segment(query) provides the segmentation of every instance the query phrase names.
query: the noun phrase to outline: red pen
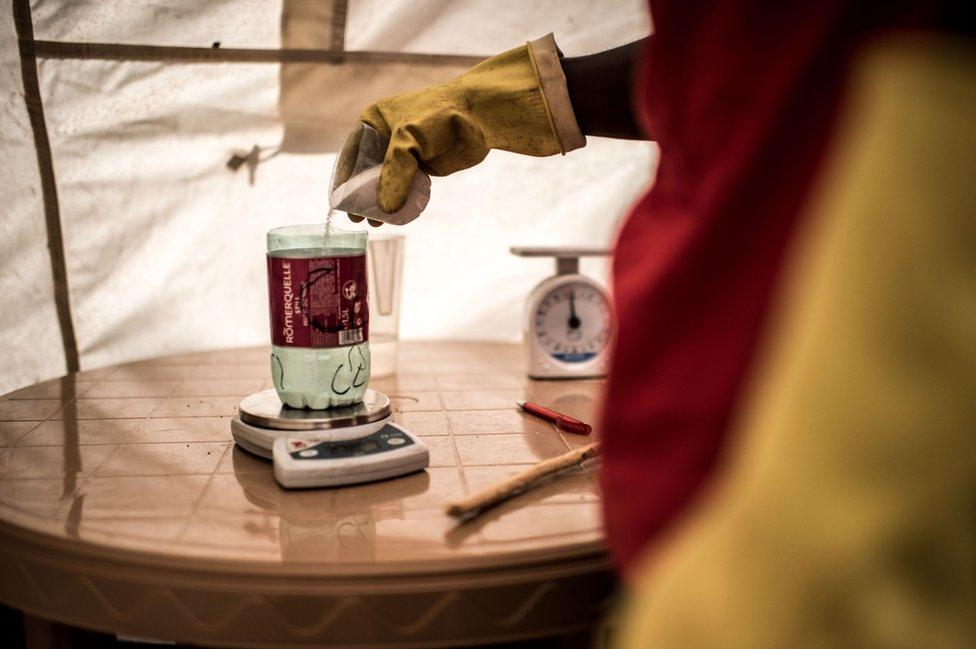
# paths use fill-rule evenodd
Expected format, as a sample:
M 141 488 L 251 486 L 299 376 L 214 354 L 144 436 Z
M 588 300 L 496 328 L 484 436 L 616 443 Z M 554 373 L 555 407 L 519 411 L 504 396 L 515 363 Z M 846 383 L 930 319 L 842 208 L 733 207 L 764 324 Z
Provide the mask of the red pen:
M 524 411 L 539 417 L 554 424 L 560 430 L 571 433 L 582 435 L 588 435 L 592 432 L 592 427 L 584 422 L 557 412 L 535 403 L 530 402 L 518 401 L 517 405 Z

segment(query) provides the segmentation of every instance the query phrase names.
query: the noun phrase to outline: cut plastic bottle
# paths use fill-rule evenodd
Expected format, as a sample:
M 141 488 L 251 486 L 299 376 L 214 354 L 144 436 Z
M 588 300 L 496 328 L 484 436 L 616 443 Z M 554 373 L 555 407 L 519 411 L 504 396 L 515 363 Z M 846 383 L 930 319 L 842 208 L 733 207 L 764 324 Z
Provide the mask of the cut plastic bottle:
M 430 175 L 419 169 L 412 182 L 407 200 L 401 210 L 389 215 L 378 206 L 378 190 L 382 165 L 390 141 L 369 125 L 360 122 L 358 129 L 347 140 L 336 160 L 330 184 L 330 205 L 333 209 L 389 224 L 403 225 L 417 218 L 428 205 L 430 194 Z

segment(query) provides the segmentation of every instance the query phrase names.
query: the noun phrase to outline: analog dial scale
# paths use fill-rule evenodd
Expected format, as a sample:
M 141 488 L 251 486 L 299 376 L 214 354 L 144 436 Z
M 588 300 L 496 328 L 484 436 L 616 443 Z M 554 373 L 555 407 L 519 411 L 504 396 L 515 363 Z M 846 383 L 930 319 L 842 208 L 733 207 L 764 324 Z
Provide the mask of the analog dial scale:
M 594 280 L 579 273 L 578 261 L 581 256 L 610 254 L 607 250 L 556 248 L 512 248 L 513 254 L 532 257 L 544 256 L 555 257 L 557 274 L 545 280 L 534 289 L 528 298 L 524 330 L 529 376 L 533 378 L 591 378 L 605 376 L 614 326 L 613 314 L 609 298 L 605 290 Z

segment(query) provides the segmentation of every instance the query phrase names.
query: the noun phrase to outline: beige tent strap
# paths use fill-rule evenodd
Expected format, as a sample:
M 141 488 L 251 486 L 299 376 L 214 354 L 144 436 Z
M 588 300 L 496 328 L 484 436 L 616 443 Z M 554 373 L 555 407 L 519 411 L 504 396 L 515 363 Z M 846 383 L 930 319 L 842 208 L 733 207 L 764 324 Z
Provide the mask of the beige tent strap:
M 348 10 L 348 0 L 333 0 L 332 6 L 331 21 L 330 49 L 334 51 L 343 51 L 345 46 L 344 41 L 346 22 Z
M 29 0 L 15 0 L 12 7 L 18 42 L 25 104 L 32 130 L 40 179 L 53 284 L 54 299 L 61 335 L 67 372 L 76 372 L 80 369 L 79 356 L 71 309 L 58 195 L 51 148 L 46 125 L 36 63 L 37 59 Z
M 135 61 L 167 61 L 189 63 L 374 63 L 404 63 L 456 65 L 473 65 L 486 58 L 478 56 L 400 52 L 358 51 L 342 51 L 307 49 L 224 48 L 215 47 L 210 48 L 111 43 L 79 42 L 38 40 L 34 42 L 37 58 L 54 59 L 85 59 Z

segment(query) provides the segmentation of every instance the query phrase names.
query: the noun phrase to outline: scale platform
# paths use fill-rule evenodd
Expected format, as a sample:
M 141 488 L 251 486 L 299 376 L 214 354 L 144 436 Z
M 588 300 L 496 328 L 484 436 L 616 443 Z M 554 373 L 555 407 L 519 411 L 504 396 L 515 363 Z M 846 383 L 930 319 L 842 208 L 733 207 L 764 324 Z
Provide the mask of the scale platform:
M 285 488 L 302 488 L 347 485 L 389 478 L 424 469 L 429 463 L 429 453 L 422 441 L 404 428 L 393 423 L 390 399 L 384 394 L 368 388 L 361 403 L 350 406 L 325 410 L 294 409 L 282 404 L 275 390 L 271 389 L 250 395 L 240 402 L 237 416 L 230 421 L 233 440 L 244 450 L 273 461 L 275 477 Z

